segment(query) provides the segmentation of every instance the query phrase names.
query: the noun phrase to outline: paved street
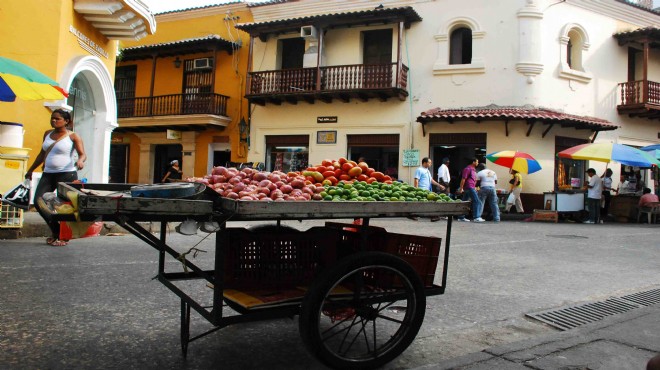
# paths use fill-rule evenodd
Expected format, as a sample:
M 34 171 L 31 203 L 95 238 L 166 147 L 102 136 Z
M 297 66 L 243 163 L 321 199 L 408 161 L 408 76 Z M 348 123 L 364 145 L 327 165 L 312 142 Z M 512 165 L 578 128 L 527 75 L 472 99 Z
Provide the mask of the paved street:
M 188 359 L 182 360 L 179 343 L 179 299 L 164 286 L 153 279 L 157 268 L 157 252 L 133 236 L 125 235 L 75 240 L 63 249 L 47 246 L 42 237 L 0 241 L 0 348 L 0 363 L 5 368 L 95 369 L 100 368 L 164 369 L 247 368 L 305 369 L 324 368 L 308 354 L 298 336 L 297 318 L 230 326 L 190 344 Z M 386 368 L 413 368 L 433 364 L 495 346 L 554 333 L 555 329 L 525 318 L 523 314 L 572 304 L 583 303 L 660 287 L 660 226 L 618 224 L 590 225 L 566 223 L 557 224 L 507 221 L 481 224 L 454 222 L 447 291 L 445 295 L 429 298 L 425 322 L 417 338 L 404 354 Z M 445 222 L 431 223 L 426 218 L 416 222 L 402 219 L 371 221 L 393 232 L 444 237 Z M 207 234 L 185 237 L 172 231 L 168 241 L 184 252 Z M 199 248 L 210 252 L 198 254 L 199 263 L 208 266 L 214 248 L 211 236 L 200 243 Z M 209 329 L 211 325 L 193 313 L 192 334 Z M 321 222 L 287 223 L 303 229 Z M 170 269 L 176 268 L 176 262 L 169 262 Z

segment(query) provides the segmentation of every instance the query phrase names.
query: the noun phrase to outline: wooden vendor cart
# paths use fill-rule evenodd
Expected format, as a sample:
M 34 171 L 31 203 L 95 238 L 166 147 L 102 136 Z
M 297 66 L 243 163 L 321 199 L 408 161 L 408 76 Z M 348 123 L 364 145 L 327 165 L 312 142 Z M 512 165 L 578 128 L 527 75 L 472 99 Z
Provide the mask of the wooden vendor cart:
M 80 220 L 102 219 L 116 222 L 159 252 L 158 280 L 181 298 L 181 346 L 185 358 L 189 343 L 224 327 L 238 323 L 299 315 L 299 329 L 302 340 L 311 353 L 328 366 L 339 368 L 369 368 L 381 366 L 401 354 L 415 338 L 422 324 L 426 308 L 426 297 L 443 294 L 446 286 L 452 217 L 468 213 L 470 202 L 338 202 L 322 201 L 288 202 L 237 201 L 220 197 L 208 189 L 191 199 L 131 198 L 130 184 L 75 184 L 59 183 L 58 194 L 72 202 Z M 188 220 L 217 223 L 213 268 L 202 268 L 186 253 L 179 252 L 167 244 L 167 223 Z M 391 233 L 382 228 L 369 226 L 371 217 L 448 216 L 444 248 L 439 238 Z M 279 224 L 281 220 L 355 219 L 362 219 L 362 225 L 329 222 L 302 232 Z M 197 335 L 190 334 L 190 316 L 192 308 L 214 327 Z M 227 227 L 227 221 L 270 221 L 252 228 Z M 140 225 L 140 221 L 160 221 L 160 234 L 156 236 Z M 183 268 L 172 271 L 165 264 L 168 259 L 178 260 Z M 60 220 L 72 220 L 73 215 L 55 215 Z

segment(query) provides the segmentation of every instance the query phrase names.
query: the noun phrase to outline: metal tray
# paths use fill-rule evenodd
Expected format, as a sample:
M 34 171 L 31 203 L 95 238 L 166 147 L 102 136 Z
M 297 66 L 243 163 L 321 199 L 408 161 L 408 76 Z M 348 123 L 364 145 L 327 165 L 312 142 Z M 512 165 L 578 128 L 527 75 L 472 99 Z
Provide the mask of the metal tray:
M 321 201 L 291 201 L 275 202 L 234 200 L 218 196 L 214 203 L 217 210 L 232 220 L 257 220 L 278 219 L 282 220 L 309 219 L 327 219 L 358 218 L 367 217 L 372 218 L 422 216 L 459 216 L 469 213 L 470 202 L 359 202 L 347 201 L 343 202 Z
M 69 192 L 75 192 L 78 197 L 78 211 L 81 219 L 92 219 L 101 216 L 105 219 L 112 219 L 121 215 L 130 215 L 134 221 L 172 221 L 183 220 L 191 218 L 200 220 L 212 218 L 213 212 L 213 202 L 208 200 L 175 199 L 167 198 L 135 198 L 131 197 L 130 189 L 137 184 L 93 184 L 59 183 L 57 191 L 60 198 L 71 200 Z

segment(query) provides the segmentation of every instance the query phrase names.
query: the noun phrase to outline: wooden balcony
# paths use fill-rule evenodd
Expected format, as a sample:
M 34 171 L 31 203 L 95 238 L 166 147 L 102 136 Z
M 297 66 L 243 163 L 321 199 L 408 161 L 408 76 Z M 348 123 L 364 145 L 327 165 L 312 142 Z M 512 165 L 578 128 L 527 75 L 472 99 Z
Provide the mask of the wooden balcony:
M 407 87 L 407 81 L 408 67 L 402 64 L 392 63 L 371 65 L 367 64 L 333 66 L 254 72 L 248 74 L 248 87 L 246 96 L 250 102 L 261 105 L 270 103 L 279 105 L 283 102 L 294 104 L 302 100 L 313 104 L 317 99 L 329 103 L 334 99 L 338 99 L 344 102 L 348 102 L 352 99 L 359 99 L 365 101 L 375 98 L 384 101 L 394 96 L 403 101 L 408 96 Z
M 228 96 L 212 93 L 196 93 L 194 94 L 177 94 L 148 97 L 141 97 L 117 99 L 118 109 L 118 118 L 147 117 L 159 116 L 192 115 L 204 115 L 227 116 L 227 106 Z
M 621 99 L 617 109 L 620 114 L 627 114 L 631 117 L 644 117 L 650 119 L 660 120 L 660 83 L 646 80 L 640 80 L 636 81 L 631 81 L 619 84 L 620 95 Z

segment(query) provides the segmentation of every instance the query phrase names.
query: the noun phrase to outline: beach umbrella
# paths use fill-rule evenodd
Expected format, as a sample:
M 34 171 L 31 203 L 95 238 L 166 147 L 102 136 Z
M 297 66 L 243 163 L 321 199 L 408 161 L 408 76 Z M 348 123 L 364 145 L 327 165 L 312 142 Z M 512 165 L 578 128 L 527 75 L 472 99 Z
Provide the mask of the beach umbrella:
M 651 145 L 640 148 L 640 150 L 647 152 L 653 156 L 657 159 L 660 159 L 660 144 L 654 144 L 652 145 Z
M 588 143 L 569 148 L 557 153 L 557 157 L 566 158 L 577 160 L 591 160 L 610 163 L 608 162 L 614 161 L 626 165 L 638 167 L 646 167 L 659 166 L 660 162 L 647 152 L 626 145 L 613 143 Z
M 531 155 L 524 152 L 516 151 L 499 151 L 486 155 L 487 159 L 496 164 L 515 170 L 520 173 L 530 174 L 541 170 L 541 166 Z
M 0 56 L 0 101 L 9 102 L 15 101 L 17 97 L 24 100 L 58 100 L 69 96 L 56 82 L 40 72 L 22 63 Z

